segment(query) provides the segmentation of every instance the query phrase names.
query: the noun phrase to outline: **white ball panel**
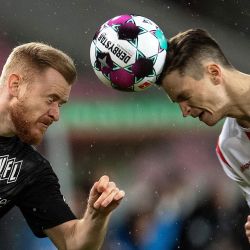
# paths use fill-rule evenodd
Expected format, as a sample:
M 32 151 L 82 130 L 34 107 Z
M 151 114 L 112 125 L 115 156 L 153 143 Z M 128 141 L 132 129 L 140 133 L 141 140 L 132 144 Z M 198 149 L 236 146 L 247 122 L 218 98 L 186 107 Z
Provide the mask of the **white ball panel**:
M 159 53 L 156 61 L 154 65 L 154 69 L 155 69 L 157 75 L 160 74 L 163 68 L 166 57 L 166 52 L 164 49 L 163 51 Z
M 150 57 L 156 55 L 158 52 L 159 44 L 158 40 L 155 36 L 148 32 L 143 34 L 142 34 L 138 36 L 138 49 L 143 52 L 143 53 L 146 57 Z
M 95 41 L 92 41 L 90 49 L 90 58 L 92 67 L 94 67 L 96 59 L 96 48 Z
M 155 23 L 148 19 L 144 17 L 140 16 L 137 16 L 133 17 L 133 19 L 134 20 L 136 25 L 141 27 L 149 31 L 154 30 L 156 30 L 158 27 Z

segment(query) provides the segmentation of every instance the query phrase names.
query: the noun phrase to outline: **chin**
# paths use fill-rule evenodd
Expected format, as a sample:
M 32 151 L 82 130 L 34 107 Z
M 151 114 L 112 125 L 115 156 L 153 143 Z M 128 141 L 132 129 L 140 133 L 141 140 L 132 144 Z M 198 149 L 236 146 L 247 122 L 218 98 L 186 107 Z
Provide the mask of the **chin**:
M 39 145 L 42 141 L 43 138 L 34 138 L 32 141 L 33 142 L 29 144 L 33 145 Z
M 206 111 L 202 117 L 201 121 L 207 125 L 211 127 L 215 125 L 222 119 L 219 115 L 220 114 L 216 113 L 218 114 L 207 112 Z
M 219 120 L 211 119 L 206 120 L 202 121 L 207 125 L 211 127 L 217 124 Z
M 43 138 L 31 137 L 28 137 L 24 138 L 20 138 L 21 140 L 22 141 L 30 145 L 39 145 L 41 143 L 42 139 Z
M 42 137 L 41 133 L 30 133 L 26 134 L 19 134 L 19 136 L 20 140 L 30 145 L 38 145 L 42 142 L 43 136 Z
M 32 137 L 31 138 L 30 142 L 32 142 L 29 144 L 34 145 L 38 145 L 42 142 L 43 138 L 44 137 L 40 135 L 36 135 Z
M 216 123 L 208 122 L 204 122 L 205 124 L 211 127 L 217 124 L 217 121 Z

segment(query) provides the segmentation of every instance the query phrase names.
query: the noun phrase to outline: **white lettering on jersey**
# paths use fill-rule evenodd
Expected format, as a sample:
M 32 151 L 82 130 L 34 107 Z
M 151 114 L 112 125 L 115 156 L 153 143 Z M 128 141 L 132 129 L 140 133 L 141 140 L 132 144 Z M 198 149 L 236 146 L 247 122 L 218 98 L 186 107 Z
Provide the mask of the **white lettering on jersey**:
M 5 199 L 0 197 L 0 208 L 6 205 L 9 201 L 10 200 Z
M 22 164 L 23 161 L 16 161 L 16 158 L 13 158 L 9 159 L 9 155 L 3 155 L 5 156 L 0 156 L 0 181 L 5 180 L 7 180 L 7 183 L 11 183 L 16 181 L 20 172 Z

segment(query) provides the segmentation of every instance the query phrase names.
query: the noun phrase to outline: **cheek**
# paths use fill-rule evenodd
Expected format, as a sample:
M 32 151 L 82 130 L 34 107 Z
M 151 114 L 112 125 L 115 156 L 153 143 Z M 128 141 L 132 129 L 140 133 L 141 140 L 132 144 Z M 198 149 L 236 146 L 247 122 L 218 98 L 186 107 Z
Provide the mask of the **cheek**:
M 207 105 L 205 104 L 208 103 L 208 99 L 207 96 L 202 94 L 203 93 L 199 93 L 194 96 L 192 101 L 197 104 L 203 105 Z
M 200 107 L 198 106 L 202 105 L 202 100 L 201 99 L 196 97 L 191 97 L 193 98 L 187 101 L 187 102 L 189 106 L 194 107 Z
M 42 116 L 47 113 L 46 107 L 42 102 L 38 100 L 30 101 L 29 102 L 28 100 L 23 102 L 23 106 L 25 111 L 25 115 L 30 116 L 28 117 L 32 120 L 36 120 L 40 118 Z

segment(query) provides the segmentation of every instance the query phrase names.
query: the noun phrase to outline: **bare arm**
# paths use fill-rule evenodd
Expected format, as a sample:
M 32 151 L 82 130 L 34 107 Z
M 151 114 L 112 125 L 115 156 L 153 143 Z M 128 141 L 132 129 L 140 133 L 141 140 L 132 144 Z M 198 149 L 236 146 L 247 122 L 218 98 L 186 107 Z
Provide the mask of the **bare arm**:
M 125 193 L 117 188 L 115 182 L 110 182 L 108 176 L 102 176 L 99 181 L 94 184 L 90 192 L 88 204 L 86 211 L 82 219 L 69 221 L 55 227 L 45 230 L 45 232 L 55 245 L 58 249 L 63 250 L 74 250 L 97 250 L 101 248 L 106 232 L 111 213 L 119 204 L 123 197 L 124 197 Z

